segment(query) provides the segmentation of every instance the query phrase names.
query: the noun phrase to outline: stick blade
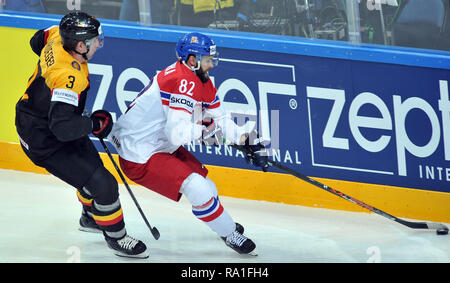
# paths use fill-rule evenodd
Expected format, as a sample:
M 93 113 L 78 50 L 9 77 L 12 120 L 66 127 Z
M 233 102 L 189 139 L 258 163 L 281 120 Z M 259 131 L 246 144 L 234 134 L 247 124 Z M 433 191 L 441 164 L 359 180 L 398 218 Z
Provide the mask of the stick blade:
M 434 229 L 438 231 L 447 231 L 448 234 L 448 227 L 443 224 L 439 223 L 427 222 L 427 225 L 429 229 Z
M 429 229 L 439 231 L 443 234 L 446 232 L 448 233 L 448 227 L 441 223 L 429 222 L 411 222 L 397 218 L 396 217 L 395 221 L 402 224 L 414 229 Z
M 158 240 L 160 238 L 160 234 L 157 228 L 155 227 L 154 226 L 151 230 L 151 232 L 153 236 L 155 239 L 156 240 Z

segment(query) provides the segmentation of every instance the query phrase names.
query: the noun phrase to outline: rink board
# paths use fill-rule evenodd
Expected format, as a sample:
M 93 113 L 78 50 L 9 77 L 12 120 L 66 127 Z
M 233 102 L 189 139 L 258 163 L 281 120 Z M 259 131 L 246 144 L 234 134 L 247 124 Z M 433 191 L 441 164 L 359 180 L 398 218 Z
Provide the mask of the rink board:
M 376 207 L 400 217 L 450 222 L 450 107 L 448 84 L 450 80 L 450 60 L 447 52 L 422 53 L 406 49 L 350 47 L 339 43 L 283 40 L 272 36 L 262 37 L 258 41 L 255 35 L 244 37 L 231 33 L 209 34 L 216 40 L 221 60 L 219 66 L 210 73 L 223 103 L 239 123 L 250 128 L 257 127 L 263 137 L 272 140 L 271 159 L 311 177 Z M 107 42 L 90 63 L 91 83 L 87 105 L 88 110 L 107 109 L 117 118 L 125 112 L 129 104 L 156 73 L 175 61 L 173 44 L 185 30 L 179 29 L 124 27 L 106 21 L 104 28 Z M 355 205 L 278 171 L 263 173 L 245 163 L 240 153 L 228 147 L 215 148 L 186 145 L 187 149 L 206 164 L 221 193 L 226 196 L 355 211 L 364 211 Z M 0 24 L 0 35 L 11 43 L 0 47 L 2 61 L 7 63 L 1 69 L 1 93 L 0 116 L 2 120 L 0 168 L 44 173 L 29 162 L 20 150 L 14 127 L 14 105 L 23 92 L 37 59 L 28 46 L 29 39 L 35 28 L 43 28 L 57 22 L 51 19 L 7 19 L 1 16 Z M 103 151 L 97 140 L 93 140 L 98 149 Z
M 245 199 L 257 200 L 321 208 L 334 209 L 359 212 L 369 212 L 364 209 L 340 198 L 291 176 L 277 173 L 267 173 L 251 170 L 208 165 L 209 176 L 217 185 L 220 195 Z M 315 178 L 316 180 L 396 216 L 401 217 L 449 223 L 450 207 L 450 194 L 430 191 L 389 186 L 385 186 L 320 178 Z M 34 165 L 25 155 L 17 143 L 0 142 L 0 168 L 43 174 L 49 174 L 45 170 Z M 101 157 L 106 167 L 121 184 L 120 178 L 108 157 L 105 153 L 100 153 Z M 130 185 L 135 183 L 127 178 Z M 114 154 L 115 161 L 118 162 L 117 155 Z

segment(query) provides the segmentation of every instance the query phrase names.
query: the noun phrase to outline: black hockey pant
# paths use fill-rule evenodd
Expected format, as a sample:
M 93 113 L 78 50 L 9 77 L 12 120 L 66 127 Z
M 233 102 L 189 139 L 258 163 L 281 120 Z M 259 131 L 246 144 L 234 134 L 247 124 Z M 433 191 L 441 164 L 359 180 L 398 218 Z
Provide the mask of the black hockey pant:
M 33 162 L 37 165 L 44 168 L 50 173 L 77 189 L 77 197 L 82 204 L 84 212 L 93 217 L 95 221 L 104 231 L 105 237 L 116 238 L 122 238 L 126 233 L 121 205 L 119 200 L 118 183 L 112 174 L 105 168 L 97 150 L 90 139 L 86 136 L 78 140 L 66 143 L 63 147 L 44 160 Z

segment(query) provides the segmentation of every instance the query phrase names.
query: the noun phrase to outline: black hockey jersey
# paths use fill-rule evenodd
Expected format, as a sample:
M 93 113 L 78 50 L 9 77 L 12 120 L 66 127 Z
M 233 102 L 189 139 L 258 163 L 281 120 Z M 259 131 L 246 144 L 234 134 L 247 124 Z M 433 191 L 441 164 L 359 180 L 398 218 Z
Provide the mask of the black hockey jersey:
M 40 30 L 30 39 L 30 44 L 33 50 L 40 58 L 33 74 L 30 78 L 25 92 L 16 105 L 16 126 L 22 146 L 29 157 L 35 162 L 46 158 L 66 143 L 87 136 L 92 130 L 92 124 L 89 118 L 82 115 L 85 106 L 87 92 L 89 88 L 89 74 L 86 62 L 81 63 L 74 58 L 63 48 L 61 38 L 59 34 L 59 28 L 55 26 L 45 30 Z

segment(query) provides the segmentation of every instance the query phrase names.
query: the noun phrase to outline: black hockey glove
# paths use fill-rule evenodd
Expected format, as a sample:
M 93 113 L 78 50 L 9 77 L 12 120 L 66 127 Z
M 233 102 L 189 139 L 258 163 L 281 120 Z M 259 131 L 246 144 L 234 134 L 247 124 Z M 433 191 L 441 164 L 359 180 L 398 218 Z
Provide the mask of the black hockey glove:
M 258 138 L 254 139 L 252 138 L 252 134 L 250 134 L 247 138 L 243 147 L 244 150 L 246 155 L 245 158 L 247 162 L 247 163 L 252 164 L 258 167 L 261 167 L 264 172 L 267 172 L 269 165 L 268 160 L 268 156 L 267 151 L 265 147 L 260 141 Z
M 108 135 L 111 131 L 113 126 L 113 122 L 111 114 L 108 111 L 104 110 L 97 110 L 91 114 L 90 119 L 92 120 L 93 128 L 92 132 L 94 135 L 100 139 L 103 139 L 108 136 Z

